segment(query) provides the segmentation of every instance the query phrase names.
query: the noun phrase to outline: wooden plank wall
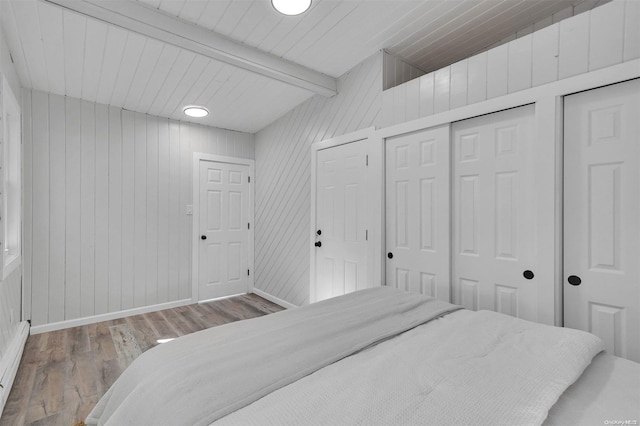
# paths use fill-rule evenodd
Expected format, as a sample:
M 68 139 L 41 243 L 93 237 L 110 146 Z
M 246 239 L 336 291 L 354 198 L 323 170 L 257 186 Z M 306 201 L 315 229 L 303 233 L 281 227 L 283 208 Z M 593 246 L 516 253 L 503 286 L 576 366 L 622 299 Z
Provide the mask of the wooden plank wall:
M 601 6 L 526 35 L 482 53 L 383 92 L 381 126 L 386 127 L 526 89 L 631 60 L 640 57 L 640 2 L 615 0 Z
M 533 32 L 559 22 L 563 20 L 601 5 L 607 3 L 612 0 L 583 0 L 577 3 L 536 22 L 512 34 L 485 48 L 481 49 L 474 53 L 480 53 L 494 48 L 529 34 Z M 435 68 L 421 69 L 412 65 L 390 52 L 384 50 L 383 67 L 383 90 L 387 90 L 394 87 L 412 80 L 437 69 Z M 458 70 L 458 77 L 463 70 L 465 62 L 461 62 Z
M 383 91 L 414 79 L 425 74 L 426 72 L 416 66 L 409 63 L 389 52 L 383 49 Z
M 309 233 L 310 213 L 310 147 L 313 143 L 374 125 L 379 117 L 382 86 L 382 52 L 366 60 L 338 80 L 338 94 L 331 99 L 315 96 L 256 134 L 256 171 L 255 286 L 260 290 L 296 305 L 307 303 L 309 298 L 309 261 L 311 242 Z
M 36 91 L 23 90 L 24 186 L 24 208 L 23 233 L 25 286 L 31 286 L 30 314 L 34 326 L 191 298 L 191 216 L 186 216 L 186 206 L 192 203 L 192 165 L 193 151 L 245 158 L 254 158 L 254 135 L 213 128 L 146 115 L 104 105 Z
M 477 53 L 495 48 L 496 47 L 514 40 L 566 19 L 598 7 L 611 1 L 612 0 L 581 0 L 566 8 L 557 12 L 546 18 L 536 22 L 497 42 L 478 52 Z

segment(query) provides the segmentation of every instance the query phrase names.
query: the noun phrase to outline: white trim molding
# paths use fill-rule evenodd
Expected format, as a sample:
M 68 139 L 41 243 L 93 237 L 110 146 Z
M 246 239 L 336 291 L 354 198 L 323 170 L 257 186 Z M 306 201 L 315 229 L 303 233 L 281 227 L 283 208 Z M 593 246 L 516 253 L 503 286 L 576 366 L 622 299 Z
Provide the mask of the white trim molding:
M 234 164 L 248 166 L 250 179 L 249 186 L 249 221 L 251 224 L 249 231 L 249 249 L 248 258 L 250 271 L 247 292 L 249 293 L 254 291 L 255 268 L 254 265 L 255 260 L 254 249 L 255 222 L 254 205 L 255 196 L 254 192 L 255 184 L 255 160 L 249 159 L 217 155 L 198 152 L 194 152 L 193 157 L 193 188 L 192 245 L 192 302 L 195 303 L 199 302 L 199 239 L 196 237 L 201 234 L 199 229 L 200 207 L 199 193 L 200 189 L 199 174 L 200 161 Z
M 552 97 L 561 97 L 582 91 L 617 83 L 640 77 L 640 58 L 630 61 L 553 82 L 469 105 L 383 128 L 378 131 L 379 137 L 386 138 L 412 132 L 503 110 L 535 103 L 541 99 Z
M 31 327 L 31 334 L 37 334 L 90 324 L 142 314 L 152 312 L 193 304 L 191 299 L 183 299 L 175 301 L 125 310 L 86 317 L 41 325 Z
M 316 229 L 316 209 L 317 159 L 318 151 L 350 143 L 366 140 L 371 144 L 371 154 L 369 158 L 369 163 L 371 180 L 369 184 L 370 198 L 370 208 L 369 225 L 371 242 L 368 255 L 369 262 L 368 269 L 368 275 L 375 285 L 382 285 L 383 281 L 383 237 L 384 233 L 383 212 L 383 193 L 384 181 L 383 158 L 383 142 L 374 126 L 311 144 L 311 192 L 310 229 L 311 241 L 314 240 Z M 317 301 L 316 288 L 316 266 L 315 261 L 316 253 L 314 249 L 310 251 L 310 303 Z
M 265 292 L 256 288 L 252 289 L 252 293 L 287 309 L 297 308 L 298 306 Z

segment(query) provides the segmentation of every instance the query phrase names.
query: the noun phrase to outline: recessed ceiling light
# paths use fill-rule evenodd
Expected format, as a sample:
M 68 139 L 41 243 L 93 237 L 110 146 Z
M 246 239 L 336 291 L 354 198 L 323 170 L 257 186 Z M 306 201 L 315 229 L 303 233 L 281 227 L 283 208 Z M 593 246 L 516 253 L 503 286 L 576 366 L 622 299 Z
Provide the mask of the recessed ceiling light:
M 312 0 L 271 0 L 272 6 L 279 12 L 285 15 L 293 16 L 301 14 L 305 12 L 310 8 Z
M 183 109 L 184 114 L 191 117 L 197 118 L 201 118 L 206 116 L 210 113 L 209 112 L 206 108 L 201 106 L 189 105 L 190 106 L 185 106 Z

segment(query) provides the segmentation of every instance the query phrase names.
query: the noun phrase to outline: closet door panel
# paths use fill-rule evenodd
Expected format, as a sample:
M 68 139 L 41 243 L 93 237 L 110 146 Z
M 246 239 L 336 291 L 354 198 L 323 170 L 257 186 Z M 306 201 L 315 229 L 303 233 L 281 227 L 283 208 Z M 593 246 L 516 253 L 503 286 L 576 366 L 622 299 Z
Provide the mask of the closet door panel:
M 630 81 L 565 97 L 564 247 L 564 326 L 590 331 L 602 338 L 609 353 L 640 362 L 640 118 L 640 79 Z
M 399 288 L 428 295 L 446 301 L 450 301 L 450 279 L 449 275 L 450 255 L 450 239 L 449 126 L 443 126 L 393 138 L 386 140 L 386 241 L 387 247 L 386 284 Z
M 538 300 L 535 275 L 533 270 L 536 239 L 533 231 L 538 224 L 533 207 L 535 203 L 535 175 L 532 152 L 534 140 L 533 132 L 534 112 L 533 106 L 526 106 L 454 123 L 452 127 L 453 157 L 453 230 L 452 272 L 453 300 L 469 309 L 488 309 L 537 322 Z

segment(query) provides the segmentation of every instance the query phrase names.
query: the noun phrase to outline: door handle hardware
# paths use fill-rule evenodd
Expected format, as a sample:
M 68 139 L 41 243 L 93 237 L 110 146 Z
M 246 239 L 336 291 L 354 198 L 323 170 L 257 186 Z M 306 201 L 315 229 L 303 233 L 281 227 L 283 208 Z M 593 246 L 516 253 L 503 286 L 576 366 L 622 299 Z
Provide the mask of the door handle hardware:
M 389 259 L 393 259 L 393 253 L 391 252 L 390 251 L 387 255 L 387 256 Z
M 529 280 L 533 279 L 535 275 L 534 275 L 533 271 L 529 270 L 525 270 L 523 273 L 523 277 L 528 280 Z
M 322 232 L 319 228 L 316 232 L 316 233 L 319 237 L 322 233 Z
M 574 275 L 570 275 L 568 278 L 569 285 L 570 284 L 574 286 L 579 286 L 581 283 L 581 278 L 578 276 Z
M 202 235 L 201 238 L 201 240 L 206 240 L 207 239 L 206 235 Z
M 323 244 L 319 241 L 318 241 L 314 243 L 315 247 L 321 247 L 322 245 Z

